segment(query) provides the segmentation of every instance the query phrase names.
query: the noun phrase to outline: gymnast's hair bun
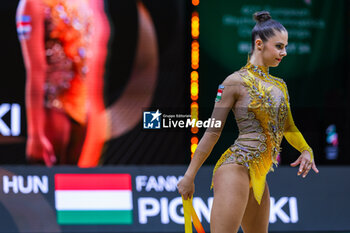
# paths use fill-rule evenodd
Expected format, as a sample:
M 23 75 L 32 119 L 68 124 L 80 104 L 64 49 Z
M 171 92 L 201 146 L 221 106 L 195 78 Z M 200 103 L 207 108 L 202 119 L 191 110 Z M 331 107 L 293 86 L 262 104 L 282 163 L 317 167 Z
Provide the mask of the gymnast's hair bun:
M 271 16 L 269 12 L 267 11 L 259 11 L 261 12 L 257 12 L 253 14 L 254 21 L 255 20 L 257 23 L 261 23 L 266 21 L 272 18 L 271 17 Z

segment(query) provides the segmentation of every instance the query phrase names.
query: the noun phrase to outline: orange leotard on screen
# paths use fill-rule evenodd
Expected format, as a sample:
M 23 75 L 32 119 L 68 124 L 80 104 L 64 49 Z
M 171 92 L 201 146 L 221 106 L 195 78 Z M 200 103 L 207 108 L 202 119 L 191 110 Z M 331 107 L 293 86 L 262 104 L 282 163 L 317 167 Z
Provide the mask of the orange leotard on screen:
M 90 55 L 89 47 L 91 35 L 91 11 L 84 2 L 74 5 L 76 1 L 58 0 L 45 0 L 45 42 L 46 58 L 48 66 L 45 84 L 45 102 L 46 106 L 56 108 L 62 110 L 81 125 L 86 123 L 87 94 L 85 78 L 89 68 L 87 64 L 87 60 Z

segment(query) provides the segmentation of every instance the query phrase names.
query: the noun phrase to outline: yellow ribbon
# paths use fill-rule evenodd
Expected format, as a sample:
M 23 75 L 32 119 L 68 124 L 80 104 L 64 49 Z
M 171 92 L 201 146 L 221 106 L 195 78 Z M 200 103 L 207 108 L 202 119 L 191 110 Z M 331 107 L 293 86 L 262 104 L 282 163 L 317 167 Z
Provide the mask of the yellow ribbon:
M 192 202 L 193 196 L 190 198 L 189 198 L 186 200 L 182 197 L 183 206 L 185 223 L 185 233 L 192 233 L 192 228 L 191 217 L 195 228 L 198 233 L 205 233 L 204 229 L 193 207 Z

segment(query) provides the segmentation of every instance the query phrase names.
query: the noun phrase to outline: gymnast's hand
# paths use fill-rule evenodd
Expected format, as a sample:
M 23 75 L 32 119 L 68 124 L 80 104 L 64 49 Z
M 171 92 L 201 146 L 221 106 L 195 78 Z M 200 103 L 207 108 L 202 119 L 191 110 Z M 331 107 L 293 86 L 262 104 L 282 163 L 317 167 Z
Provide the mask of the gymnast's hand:
M 40 161 L 44 161 L 46 165 L 50 167 L 51 166 L 56 162 L 56 158 L 54 152 L 51 142 L 49 141 L 47 137 L 42 135 L 43 136 L 40 136 L 28 137 L 26 149 L 27 159 L 34 162 Z
M 185 175 L 177 184 L 178 192 L 183 196 L 184 200 L 188 200 L 186 199 L 191 198 L 194 193 L 195 190 L 194 179 L 193 179 L 190 177 Z
M 304 179 L 311 169 L 311 168 L 317 173 L 319 173 L 319 171 L 316 166 L 315 163 L 314 158 L 311 162 L 311 157 L 310 152 L 304 150 L 296 161 L 290 164 L 293 167 L 295 167 L 300 164 L 298 173 L 298 176 L 302 174 L 303 174 L 302 176 Z

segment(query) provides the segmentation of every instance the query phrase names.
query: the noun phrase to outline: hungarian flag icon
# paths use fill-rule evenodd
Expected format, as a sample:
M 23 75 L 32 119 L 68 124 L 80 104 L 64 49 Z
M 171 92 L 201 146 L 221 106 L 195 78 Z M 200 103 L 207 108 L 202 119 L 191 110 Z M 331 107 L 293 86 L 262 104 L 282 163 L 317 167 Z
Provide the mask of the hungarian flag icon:
M 133 212 L 132 191 L 131 178 L 130 174 L 55 174 L 55 205 L 57 213 L 57 223 L 63 225 L 76 225 L 95 224 L 100 225 L 119 224 L 133 224 Z

